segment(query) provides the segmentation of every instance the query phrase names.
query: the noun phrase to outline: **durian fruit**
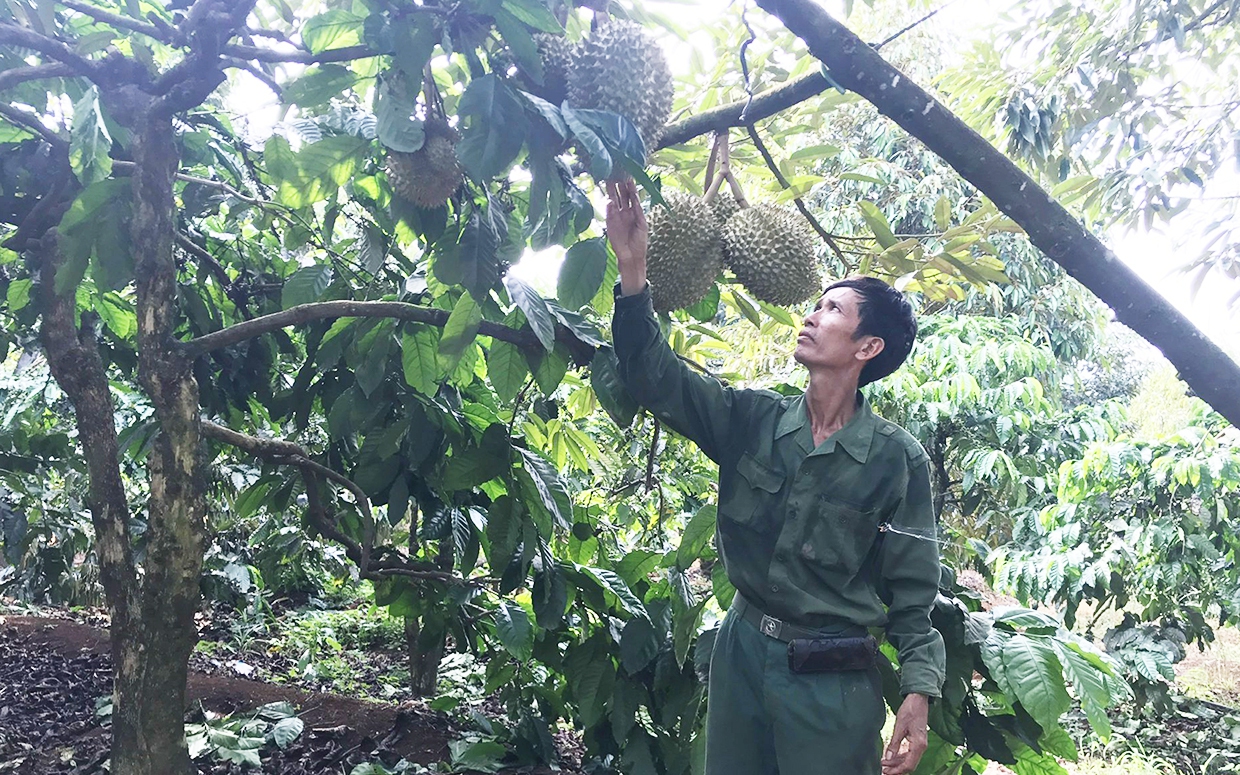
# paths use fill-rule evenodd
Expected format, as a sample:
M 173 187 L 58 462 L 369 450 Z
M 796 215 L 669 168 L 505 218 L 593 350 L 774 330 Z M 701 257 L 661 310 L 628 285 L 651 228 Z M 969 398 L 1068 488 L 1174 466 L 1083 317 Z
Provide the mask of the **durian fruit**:
M 788 208 L 769 203 L 764 203 L 740 210 L 728 220 L 723 230 L 724 254 L 729 265 L 741 284 L 758 299 L 777 305 L 784 306 L 804 301 L 821 292 L 821 273 L 814 249 L 814 240 L 803 220 Z
M 543 83 L 539 85 L 532 85 L 530 91 L 540 97 L 557 106 L 567 99 L 569 73 L 573 71 L 575 48 L 565 37 L 547 33 L 533 34 L 543 69 Z
M 422 208 L 433 208 L 443 205 L 461 185 L 464 180 L 463 172 L 455 152 L 455 146 L 460 138 L 460 134 L 443 119 L 433 118 L 424 123 L 425 139 L 422 147 L 411 153 L 392 152 L 387 156 L 386 170 L 390 183 L 398 195 Z
M 656 146 L 671 111 L 674 95 L 672 76 L 665 57 L 655 40 L 638 24 L 630 21 L 610 19 L 579 44 L 568 77 L 568 101 L 572 107 L 610 111 L 626 116 L 640 132 L 648 152 Z
M 720 187 L 711 203 L 711 208 L 717 222 L 722 228 L 730 218 L 740 210 L 740 206 L 730 188 L 726 185 Z
M 683 192 L 664 190 L 663 195 L 668 207 L 654 206 L 648 216 L 649 236 L 647 259 L 647 275 L 656 311 L 664 312 L 693 305 L 704 297 L 711 287 L 721 268 L 721 242 L 709 206 L 699 198 Z

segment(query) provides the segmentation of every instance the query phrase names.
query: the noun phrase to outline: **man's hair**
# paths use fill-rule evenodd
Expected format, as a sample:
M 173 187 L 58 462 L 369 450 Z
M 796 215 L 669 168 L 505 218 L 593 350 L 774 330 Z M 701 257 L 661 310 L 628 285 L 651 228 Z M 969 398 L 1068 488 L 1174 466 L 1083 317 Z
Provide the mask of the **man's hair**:
M 917 333 L 917 324 L 912 305 L 904 294 L 877 278 L 865 276 L 844 278 L 829 285 L 824 292 L 843 287 L 853 289 L 862 297 L 859 306 L 859 321 L 854 334 L 854 340 L 864 336 L 875 336 L 884 340 L 884 350 L 866 364 L 860 375 L 859 386 L 867 385 L 889 375 L 901 366 L 910 353 Z

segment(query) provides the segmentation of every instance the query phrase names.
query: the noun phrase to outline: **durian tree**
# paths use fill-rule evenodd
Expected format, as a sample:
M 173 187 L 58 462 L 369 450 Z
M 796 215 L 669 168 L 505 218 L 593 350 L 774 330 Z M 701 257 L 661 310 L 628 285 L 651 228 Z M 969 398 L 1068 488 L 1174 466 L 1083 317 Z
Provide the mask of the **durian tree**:
M 112 772 L 190 772 L 181 716 L 208 530 L 218 512 L 298 513 L 306 533 L 336 543 L 389 612 L 405 620 L 418 690 L 432 693 L 439 659 L 447 646 L 490 654 L 487 684 L 506 701 L 518 757 L 548 760 L 554 720 L 572 718 L 600 762 L 634 772 L 686 772 L 700 752 L 701 668 L 709 656 L 709 637 L 697 638 L 707 605 L 726 606 L 731 592 L 716 562 L 705 599 L 689 571 L 713 560 L 710 477 L 687 463 L 670 508 L 651 474 L 665 442 L 620 387 L 604 334 L 615 268 L 593 215 L 593 183 L 618 173 L 638 177 L 672 240 L 667 268 L 691 271 L 692 292 L 664 304 L 676 349 L 691 352 L 720 310 L 795 326 L 793 314 L 779 305 L 809 295 L 808 287 L 763 289 L 773 239 L 789 235 L 845 268 L 881 270 L 930 295 L 1002 278 L 992 256 L 970 250 L 936 262 L 919 240 L 901 240 L 869 210 L 873 239 L 846 253 L 817 221 L 781 207 L 806 192 L 805 164 L 823 150 L 775 161 L 754 128 L 749 143 L 694 139 L 731 121 L 671 121 L 672 79 L 640 7 L 587 10 L 543 0 L 474 0 L 453 4 L 358 0 L 321 10 L 278 0 L 102 3 L 9 1 L 0 10 L 0 208 L 6 349 L 39 351 L 74 409 L 100 573 L 110 615 L 115 676 Z M 971 613 L 957 600 L 937 613 L 956 654 L 953 714 L 939 718 L 944 762 L 978 761 L 959 728 L 974 669 L 989 670 Z M 1009 733 L 1040 758 L 1040 735 L 1053 736 L 1056 707 L 997 678 L 985 690 L 1028 712 Z M 565 250 L 553 299 L 507 270 L 530 248 Z M 274 132 L 246 126 L 243 81 L 272 91 L 284 115 Z M 804 51 L 775 37 L 748 87 L 816 73 L 808 56 L 781 77 L 776 50 Z M 730 64 L 724 85 L 680 97 L 679 107 L 709 116 L 709 101 L 744 87 Z M 726 173 L 745 157 L 770 169 L 784 194 L 758 197 L 752 177 Z M 965 238 L 1008 227 L 993 207 L 960 223 Z M 1055 642 L 1106 676 L 1107 662 L 1065 634 Z M 619 515 L 659 535 L 662 542 L 633 547 Z M 214 473 L 241 460 L 254 470 L 240 489 Z M 986 631 L 1000 650 L 1027 624 L 1015 620 Z M 778 96 L 753 103 L 811 114 L 814 106 Z M 636 515 L 618 500 L 644 487 L 649 509 Z M 698 246 L 721 252 L 695 269 L 679 266 Z M 973 710 L 966 717 L 983 740 L 996 724 Z M 662 531 L 667 517 L 685 520 L 679 543 Z M 117 386 L 127 389 L 126 413 L 117 413 Z M 145 468 L 138 486 L 122 473 Z M 625 451 L 610 455 L 594 437 Z

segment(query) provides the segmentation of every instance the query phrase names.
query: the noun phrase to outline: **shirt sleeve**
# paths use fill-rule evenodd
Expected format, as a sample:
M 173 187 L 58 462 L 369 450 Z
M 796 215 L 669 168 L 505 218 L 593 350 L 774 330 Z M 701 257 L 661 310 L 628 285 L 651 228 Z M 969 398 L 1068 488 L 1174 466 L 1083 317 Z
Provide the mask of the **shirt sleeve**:
M 919 693 L 934 697 L 940 697 L 945 675 L 945 647 L 940 633 L 932 626 L 930 616 L 938 591 L 940 571 L 936 524 L 933 512 L 928 462 L 923 452 L 918 460 L 911 460 L 907 485 L 903 497 L 888 520 L 891 529 L 884 534 L 880 557 L 881 589 L 888 606 L 887 636 L 897 649 L 901 668 L 901 694 Z
M 709 458 L 719 464 L 729 447 L 729 433 L 749 392 L 726 387 L 715 378 L 694 371 L 677 357 L 662 336 L 653 309 L 649 284 L 640 294 L 621 296 L 617 284 L 612 329 L 613 340 L 621 381 L 637 402 L 651 411 L 669 427 L 696 443 Z

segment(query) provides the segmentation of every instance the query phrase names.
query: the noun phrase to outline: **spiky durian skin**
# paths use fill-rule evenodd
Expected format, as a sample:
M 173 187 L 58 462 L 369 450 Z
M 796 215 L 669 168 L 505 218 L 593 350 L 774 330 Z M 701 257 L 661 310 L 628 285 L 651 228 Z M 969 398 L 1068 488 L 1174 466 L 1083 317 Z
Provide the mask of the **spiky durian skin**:
M 543 82 L 541 86 L 533 86 L 530 91 L 557 106 L 568 98 L 568 78 L 574 66 L 575 47 L 564 37 L 548 33 L 538 33 L 533 36 L 536 43 L 543 68 Z
M 710 289 L 721 268 L 721 241 L 709 207 L 699 198 L 682 192 L 665 191 L 663 195 L 668 207 L 653 206 L 648 218 L 650 232 L 647 259 L 647 274 L 655 310 L 663 312 L 690 306 L 701 300 Z
M 613 19 L 600 27 L 578 45 L 568 77 L 568 101 L 574 107 L 612 111 L 628 117 L 641 134 L 648 153 L 656 146 L 671 111 L 674 95 L 673 81 L 665 56 L 654 39 L 638 23 Z
M 428 122 L 426 126 L 426 135 L 423 147 L 411 153 L 391 152 L 387 158 L 386 169 L 389 181 L 398 195 L 420 207 L 433 208 L 444 204 L 463 183 L 464 175 L 455 152 L 455 145 L 460 135 L 446 123 Z
M 801 218 L 789 209 L 773 204 L 765 203 L 737 211 L 727 222 L 723 230 L 724 254 L 729 265 L 740 283 L 758 299 L 784 307 L 804 301 L 821 292 L 822 282 L 820 265 L 814 250 L 814 239 Z
M 741 209 L 731 190 L 727 185 L 722 185 L 711 202 L 711 210 L 720 226 L 725 225 L 729 219 Z

